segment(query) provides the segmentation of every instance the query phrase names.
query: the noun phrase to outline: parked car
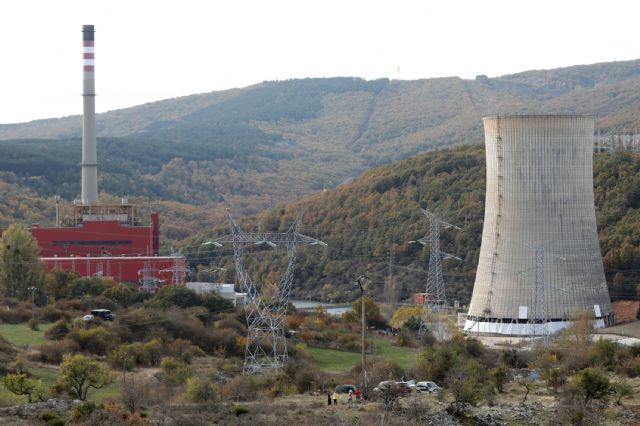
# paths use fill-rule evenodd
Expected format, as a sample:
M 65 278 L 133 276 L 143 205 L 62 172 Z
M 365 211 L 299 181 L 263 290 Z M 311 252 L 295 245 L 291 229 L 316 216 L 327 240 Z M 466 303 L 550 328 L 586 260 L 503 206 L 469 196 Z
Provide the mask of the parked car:
M 375 392 L 379 392 L 396 386 L 396 381 L 392 380 L 387 380 L 389 381 L 382 381 L 372 390 Z
M 418 393 L 424 392 L 432 394 L 437 394 L 443 389 L 435 383 L 431 381 L 422 381 L 417 383 L 415 388 Z
M 89 314 L 85 315 L 82 318 L 83 321 L 92 321 L 94 318 L 94 316 Z
M 91 315 L 95 316 L 93 317 L 98 317 L 104 320 L 111 321 L 115 318 L 115 316 L 110 310 L 106 309 L 95 309 L 91 311 Z
M 372 390 L 375 392 L 380 392 L 389 389 L 393 389 L 391 388 L 398 389 L 402 393 L 410 393 L 411 389 L 407 382 L 396 381 L 392 380 L 383 381 L 378 384 L 379 385 Z
M 407 380 L 405 381 L 412 390 L 415 389 L 416 385 L 416 381 L 412 379 L 413 380 Z
M 398 381 L 397 383 L 396 381 L 396 386 L 397 386 L 401 393 L 411 393 L 411 388 L 407 382 L 402 381 Z
M 348 394 L 350 389 L 355 395 L 357 388 L 355 385 L 351 384 L 344 384 L 336 386 L 335 391 L 338 393 L 343 393 Z

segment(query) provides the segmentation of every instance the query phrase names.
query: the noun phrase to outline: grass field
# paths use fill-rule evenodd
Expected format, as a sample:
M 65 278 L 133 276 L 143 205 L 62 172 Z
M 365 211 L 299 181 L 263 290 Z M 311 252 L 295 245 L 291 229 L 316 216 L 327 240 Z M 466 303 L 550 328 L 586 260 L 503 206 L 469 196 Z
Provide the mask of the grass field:
M 0 324 L 0 334 L 13 344 L 17 346 L 31 345 L 30 346 L 51 342 L 44 337 L 45 331 L 49 329 L 53 324 L 41 324 L 39 327 L 40 331 L 32 331 L 26 323 L 22 323 L 20 324 Z
M 38 331 L 32 331 L 26 323 L 20 324 L 0 324 L 0 334 L 13 344 L 19 347 L 32 346 L 52 342 L 45 338 L 44 334 L 53 324 L 41 324 Z M 91 389 L 89 392 L 89 399 L 98 402 L 105 402 L 111 400 L 115 400 L 120 397 L 122 386 L 118 377 L 117 381 L 101 389 Z M 28 366 L 27 369 L 33 376 L 42 380 L 46 388 L 50 388 L 56 381 L 60 370 L 56 367 L 38 366 L 40 367 Z M 0 405 L 6 405 L 9 403 L 17 403 L 26 402 L 26 397 L 18 397 L 8 392 L 4 386 L 0 386 Z
M 313 347 L 307 347 L 308 350 L 320 370 L 336 372 L 339 371 L 347 371 L 357 364 L 361 362 L 361 353 L 349 352 L 332 349 Z M 399 365 L 404 368 L 414 368 L 418 363 L 420 356 L 420 352 L 418 349 L 402 347 L 397 346 L 387 340 L 381 339 L 373 339 L 376 350 L 374 354 L 367 353 L 367 359 L 383 359 L 391 361 Z

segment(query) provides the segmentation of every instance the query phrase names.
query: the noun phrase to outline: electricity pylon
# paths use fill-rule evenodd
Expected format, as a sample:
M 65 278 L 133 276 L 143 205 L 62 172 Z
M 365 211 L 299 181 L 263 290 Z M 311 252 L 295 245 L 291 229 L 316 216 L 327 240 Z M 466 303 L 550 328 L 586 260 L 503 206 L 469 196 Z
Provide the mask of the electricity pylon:
M 420 210 L 428 217 L 430 222 L 429 229 L 429 245 L 430 251 L 429 266 L 425 293 L 423 314 L 421 320 L 419 332 L 419 337 L 423 337 L 434 322 L 439 322 L 438 318 L 441 312 L 445 311 L 447 307 L 445 287 L 442 270 L 442 260 L 451 258 L 462 260 L 460 258 L 444 252 L 439 249 L 440 230 L 443 229 L 453 228 L 459 230 L 460 228 L 444 221 L 437 215 L 425 209 Z M 428 244 L 425 237 L 415 241 L 410 241 L 411 244 L 417 242 L 423 245 Z
M 284 334 L 284 320 L 293 280 L 297 248 L 304 245 L 316 245 L 327 246 L 322 241 L 303 235 L 298 232 L 299 225 L 302 219 L 302 211 L 286 233 L 244 233 L 227 210 L 226 217 L 233 232 L 219 239 L 205 243 L 220 247 L 227 242 L 233 244 L 237 276 L 243 292 L 247 294 L 244 299 L 245 313 L 248 329 L 243 372 L 248 375 L 267 370 L 282 368 L 288 357 L 286 341 Z M 256 285 L 245 269 L 242 261 L 243 249 L 246 244 L 259 245 L 265 245 L 274 248 L 281 246 L 285 246 L 287 250 L 287 266 L 274 294 L 267 300 L 263 300 L 260 296 Z
M 184 265 L 184 258 L 180 251 L 170 253 L 173 258 L 173 267 L 161 270 L 160 272 L 172 272 L 172 286 L 183 286 L 185 282 L 185 277 L 191 270 Z

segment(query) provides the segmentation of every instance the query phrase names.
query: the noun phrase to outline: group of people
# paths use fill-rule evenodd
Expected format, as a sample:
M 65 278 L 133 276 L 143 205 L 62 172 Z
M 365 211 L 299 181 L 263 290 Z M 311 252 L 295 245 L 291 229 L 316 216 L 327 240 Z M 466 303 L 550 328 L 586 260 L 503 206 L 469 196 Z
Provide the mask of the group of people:
M 356 388 L 355 392 L 351 389 L 349 389 L 348 396 L 348 403 L 350 406 L 353 402 L 354 396 L 357 402 L 362 402 L 362 395 L 360 389 Z M 328 400 L 328 405 L 331 406 L 333 400 L 333 405 L 336 406 L 338 405 L 338 402 L 341 398 L 341 394 L 336 391 L 335 390 L 333 394 L 327 393 Z

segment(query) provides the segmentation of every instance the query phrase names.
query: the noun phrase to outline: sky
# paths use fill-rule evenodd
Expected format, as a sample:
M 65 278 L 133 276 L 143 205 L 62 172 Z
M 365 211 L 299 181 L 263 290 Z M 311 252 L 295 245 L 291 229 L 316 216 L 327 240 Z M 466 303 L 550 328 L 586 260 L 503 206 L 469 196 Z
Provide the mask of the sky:
M 318 0 L 125 0 L 5 0 L 0 7 L 0 123 L 13 123 L 82 113 L 82 24 L 95 24 L 97 112 L 104 112 L 164 99 L 252 85 L 267 80 L 315 77 L 353 76 L 368 79 L 385 78 L 407 80 L 452 76 L 472 78 L 481 73 L 491 77 L 523 71 L 640 58 L 640 2 L 625 0 L 592 1 L 548 0 L 525 1 L 399 0 L 390 1 Z

